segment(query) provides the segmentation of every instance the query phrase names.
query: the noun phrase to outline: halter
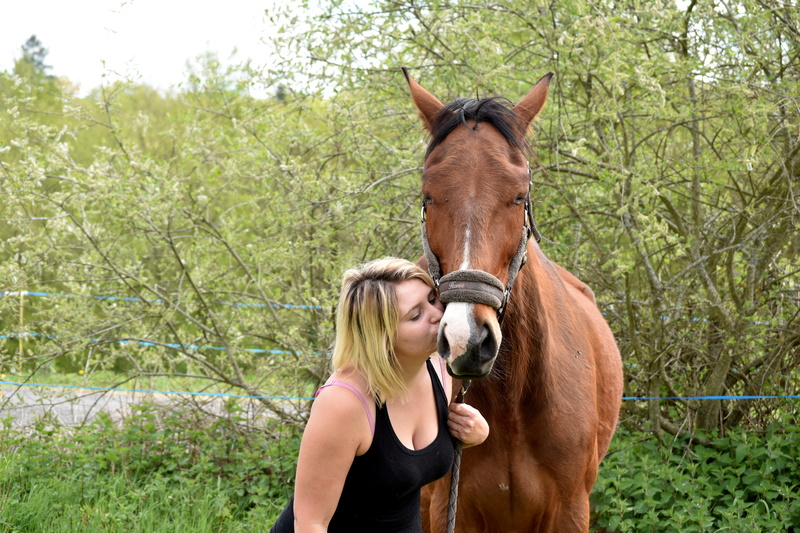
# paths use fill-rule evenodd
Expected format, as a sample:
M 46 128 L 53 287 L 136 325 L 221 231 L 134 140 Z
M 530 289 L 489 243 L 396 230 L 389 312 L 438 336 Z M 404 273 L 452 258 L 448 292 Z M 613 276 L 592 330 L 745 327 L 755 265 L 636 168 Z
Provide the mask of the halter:
M 502 282 L 493 275 L 481 270 L 465 269 L 456 270 L 443 276 L 438 258 L 431 250 L 427 235 L 426 221 L 427 201 L 423 198 L 421 210 L 421 217 L 423 248 L 428 265 L 428 269 L 438 291 L 440 300 L 444 303 L 458 302 L 479 303 L 490 306 L 497 312 L 498 322 L 502 322 L 516 277 L 527 259 L 527 245 L 532 235 L 538 244 L 542 238 L 534 223 L 530 193 L 532 186 L 532 172 L 528 164 L 529 187 L 525 197 L 525 210 L 526 214 L 522 230 L 522 235 L 516 253 L 509 266 L 508 285 L 504 286 Z

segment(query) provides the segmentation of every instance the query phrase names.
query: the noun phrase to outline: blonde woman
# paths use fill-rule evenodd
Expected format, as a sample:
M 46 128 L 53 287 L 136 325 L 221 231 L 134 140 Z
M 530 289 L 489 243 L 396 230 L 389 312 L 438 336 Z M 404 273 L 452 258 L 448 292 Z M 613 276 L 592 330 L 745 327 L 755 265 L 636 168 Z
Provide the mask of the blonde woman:
M 332 363 L 334 372 L 324 386 L 319 389 L 300 446 L 294 496 L 271 531 L 275 533 L 293 532 L 421 532 L 420 487 L 447 474 L 453 462 L 453 437 L 460 439 L 466 447 L 482 443 L 489 434 L 488 424 L 477 410 L 466 404 L 449 404 L 451 382 L 443 360 L 435 355 L 438 327 L 444 311 L 428 274 L 413 263 L 395 258 L 375 260 L 345 273 L 337 314 L 337 331 Z

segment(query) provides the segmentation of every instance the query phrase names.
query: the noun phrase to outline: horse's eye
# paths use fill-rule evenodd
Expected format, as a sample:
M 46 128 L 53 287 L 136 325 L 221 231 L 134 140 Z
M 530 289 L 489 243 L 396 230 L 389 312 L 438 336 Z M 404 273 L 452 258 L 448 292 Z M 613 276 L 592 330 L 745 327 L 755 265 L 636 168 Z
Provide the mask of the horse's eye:
M 514 201 L 513 202 L 514 204 L 519 205 L 524 204 L 525 200 L 525 196 L 523 195 L 516 197 Z

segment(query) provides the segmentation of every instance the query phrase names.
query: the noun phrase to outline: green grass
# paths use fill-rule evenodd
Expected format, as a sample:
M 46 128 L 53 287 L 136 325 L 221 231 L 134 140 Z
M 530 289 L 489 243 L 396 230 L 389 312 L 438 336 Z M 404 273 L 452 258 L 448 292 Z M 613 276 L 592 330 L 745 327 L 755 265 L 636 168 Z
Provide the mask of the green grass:
M 35 384 L 106 388 L 111 387 L 162 389 L 166 390 L 174 386 L 196 386 L 196 380 L 184 378 L 170 378 L 162 376 L 156 376 L 149 378 L 135 378 L 116 372 L 104 370 L 96 371 L 86 375 L 82 372 L 63 372 L 51 370 L 41 370 L 32 374 L 19 374 L 5 373 L 3 380 L 14 382 L 37 383 Z
M 35 486 L 5 485 L 0 500 L 0 530 L 40 533 L 72 531 L 93 532 L 145 533 L 186 531 L 191 532 L 263 532 L 273 523 L 280 509 L 271 502 L 242 511 L 236 499 L 212 480 L 194 480 L 179 484 L 164 478 L 157 477 L 135 484 L 123 474 L 114 474 L 101 479 L 101 490 L 87 490 L 87 480 L 81 480 L 79 476 L 63 476 L 38 482 Z
M 103 414 L 83 429 L 33 429 L 33 433 L 17 431 L 5 419 L 0 441 L 0 531 L 51 532 L 73 531 L 90 532 L 155 532 L 159 531 L 224 532 L 264 531 L 270 526 L 288 500 L 292 488 L 300 429 L 272 424 L 261 434 L 243 434 L 236 425 L 234 418 L 208 419 L 190 412 L 171 412 L 143 406 L 120 426 Z

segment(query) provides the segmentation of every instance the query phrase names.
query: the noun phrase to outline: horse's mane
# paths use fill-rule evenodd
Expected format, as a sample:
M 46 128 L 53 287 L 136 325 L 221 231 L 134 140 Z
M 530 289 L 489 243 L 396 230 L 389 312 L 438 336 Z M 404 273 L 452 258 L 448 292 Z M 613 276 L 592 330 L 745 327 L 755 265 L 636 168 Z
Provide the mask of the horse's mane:
M 486 122 L 490 124 L 508 141 L 510 145 L 524 152 L 529 152 L 530 147 L 524 135 L 526 128 L 518 116 L 511 108 L 511 101 L 501 97 L 487 97 L 482 99 L 460 98 L 446 104 L 436 116 L 432 125 L 432 135 L 425 158 L 457 127 L 462 124 L 470 127 L 467 121 L 473 121 L 476 125 L 482 122 Z

